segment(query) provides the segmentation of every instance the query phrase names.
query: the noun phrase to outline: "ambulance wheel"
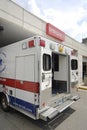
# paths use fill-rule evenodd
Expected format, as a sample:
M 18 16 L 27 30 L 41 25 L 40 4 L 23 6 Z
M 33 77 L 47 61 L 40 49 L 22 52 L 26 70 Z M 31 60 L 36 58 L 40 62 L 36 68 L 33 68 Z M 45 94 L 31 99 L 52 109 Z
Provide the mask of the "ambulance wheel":
M 1 99 L 1 109 L 2 107 L 3 111 L 8 112 L 9 110 L 8 102 L 6 96 L 4 94 Z

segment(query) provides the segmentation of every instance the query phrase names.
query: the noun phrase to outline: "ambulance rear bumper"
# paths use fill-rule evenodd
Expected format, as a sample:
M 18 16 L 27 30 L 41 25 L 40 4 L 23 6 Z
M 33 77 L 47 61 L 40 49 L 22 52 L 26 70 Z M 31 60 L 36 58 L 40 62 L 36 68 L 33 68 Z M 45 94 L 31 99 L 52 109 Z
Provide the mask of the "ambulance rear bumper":
M 73 97 L 70 99 L 69 99 L 61 104 L 61 105 L 54 107 L 50 107 L 46 110 L 44 112 L 40 113 L 40 119 L 45 120 L 43 121 L 47 121 L 47 119 L 52 119 L 53 118 L 60 113 L 61 113 L 66 109 L 72 105 L 73 103 L 79 99 L 79 96 L 75 96 Z

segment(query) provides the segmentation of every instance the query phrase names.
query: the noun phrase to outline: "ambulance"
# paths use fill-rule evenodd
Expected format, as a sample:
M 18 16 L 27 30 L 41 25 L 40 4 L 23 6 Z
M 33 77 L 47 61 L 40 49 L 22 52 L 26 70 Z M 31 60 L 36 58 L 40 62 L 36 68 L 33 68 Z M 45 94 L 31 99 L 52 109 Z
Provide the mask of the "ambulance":
M 64 45 L 45 38 L 41 36 L 35 36 L 0 48 L 0 96 L 1 106 L 4 111 L 8 111 L 10 107 L 11 107 L 24 114 L 36 120 L 37 119 L 41 119 L 46 121 L 53 118 L 62 112 L 69 107 L 78 99 L 78 95 L 75 95 L 71 93 L 71 82 L 77 82 L 78 80 L 78 62 L 77 55 L 72 56 L 72 51 L 74 50 L 70 48 L 65 46 Z

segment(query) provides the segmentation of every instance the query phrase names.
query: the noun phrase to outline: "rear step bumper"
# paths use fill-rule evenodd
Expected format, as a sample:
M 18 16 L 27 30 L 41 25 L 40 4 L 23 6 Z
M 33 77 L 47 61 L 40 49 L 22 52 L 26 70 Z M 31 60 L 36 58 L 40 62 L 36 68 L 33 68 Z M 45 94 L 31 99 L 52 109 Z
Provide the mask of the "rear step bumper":
M 69 107 L 76 101 L 79 99 L 79 96 L 75 96 L 73 97 L 70 99 L 69 99 L 60 105 L 54 108 L 55 107 L 51 107 L 45 111 L 41 113 L 40 114 L 40 118 L 43 120 L 47 121 L 47 119 L 52 119 L 53 118 L 58 114 L 62 112 Z

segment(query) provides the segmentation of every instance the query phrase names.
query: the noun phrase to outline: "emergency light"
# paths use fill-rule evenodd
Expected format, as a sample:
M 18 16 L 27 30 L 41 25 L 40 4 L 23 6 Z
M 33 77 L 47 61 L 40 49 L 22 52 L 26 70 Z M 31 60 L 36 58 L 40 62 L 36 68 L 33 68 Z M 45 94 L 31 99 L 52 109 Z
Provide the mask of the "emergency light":
M 28 42 L 29 49 L 30 48 L 35 46 L 34 41 L 35 40 L 32 40 Z
M 45 47 L 45 41 L 44 40 L 40 40 L 40 46 Z

